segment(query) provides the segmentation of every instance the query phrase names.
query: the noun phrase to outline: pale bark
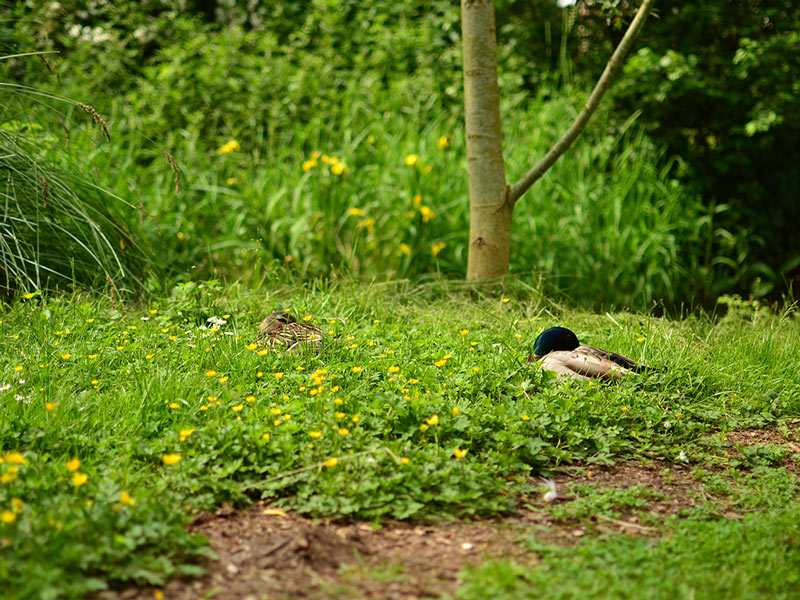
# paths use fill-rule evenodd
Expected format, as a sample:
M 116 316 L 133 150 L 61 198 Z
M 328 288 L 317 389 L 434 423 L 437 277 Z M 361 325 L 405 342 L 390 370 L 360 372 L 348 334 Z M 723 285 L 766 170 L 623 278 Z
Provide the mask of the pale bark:
M 501 127 L 497 78 L 497 50 L 493 0 L 461 0 L 463 62 L 465 93 L 466 144 L 470 205 L 470 228 L 467 279 L 474 280 L 495 278 L 507 274 L 509 265 L 511 220 L 513 205 L 509 202 L 502 151 Z
M 545 155 L 516 183 L 511 188 L 509 196 L 510 203 L 514 204 L 556 161 L 572 144 L 583 130 L 598 106 L 603 96 L 620 70 L 629 51 L 635 39 L 638 35 L 655 0 L 644 0 L 623 38 L 607 64 L 605 69 L 580 113 L 567 131 Z

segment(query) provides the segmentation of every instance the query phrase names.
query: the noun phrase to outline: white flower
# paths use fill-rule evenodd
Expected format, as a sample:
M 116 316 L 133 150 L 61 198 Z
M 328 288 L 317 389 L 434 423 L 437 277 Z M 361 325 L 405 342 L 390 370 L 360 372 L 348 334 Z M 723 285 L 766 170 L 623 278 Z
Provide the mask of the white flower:
M 685 452 L 684 450 L 681 450 L 677 456 L 677 460 L 684 462 L 688 462 L 688 457 Z
M 7 383 L 6 383 L 2 386 L 0 386 L 0 392 L 4 392 L 10 389 L 11 389 L 11 384 Z
M 544 485 L 544 486 L 548 491 L 544 493 L 543 498 L 545 502 L 551 502 L 555 500 L 558 496 L 558 494 L 554 480 L 547 478 L 542 478 L 541 481 Z
M 557 6 L 560 8 L 566 8 L 566 7 L 575 5 L 577 0 L 557 0 Z

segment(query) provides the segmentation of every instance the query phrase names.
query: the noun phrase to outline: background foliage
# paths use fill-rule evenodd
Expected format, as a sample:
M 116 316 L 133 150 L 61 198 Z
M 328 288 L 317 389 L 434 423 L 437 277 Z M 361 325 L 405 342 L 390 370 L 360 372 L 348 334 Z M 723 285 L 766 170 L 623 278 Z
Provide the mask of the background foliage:
M 113 130 L 112 142 L 104 142 L 97 130 L 44 100 L 30 107 L 25 120 L 51 132 L 61 143 L 38 147 L 41 158 L 83 175 L 138 208 L 127 216 L 131 234 L 158 248 L 159 275 L 148 283 L 157 288 L 188 273 L 260 282 L 267 272 L 282 268 L 304 277 L 347 272 L 369 277 L 463 276 L 466 258 L 467 207 L 464 162 L 458 9 L 444 0 L 403 2 L 270 2 L 252 6 L 244 1 L 14 2 L 0 30 L 0 47 L 7 56 L 22 50 L 56 50 L 58 54 L 0 60 L 3 79 L 95 105 Z M 657 300 L 670 305 L 713 301 L 720 293 L 781 294 L 791 285 L 800 257 L 793 241 L 797 151 L 796 111 L 797 11 L 789 2 L 725 2 L 673 3 L 652 18 L 611 99 L 574 149 L 528 194 L 516 216 L 512 270 L 584 304 L 646 306 Z M 509 179 L 519 174 L 557 138 L 571 120 L 636 6 L 581 2 L 563 11 L 550 0 L 497 2 L 506 155 Z M 179 191 L 166 153 L 175 157 L 180 171 Z M 239 147 L 228 154 L 217 151 L 232 139 Z M 5 111 L 1 121 L 18 122 Z

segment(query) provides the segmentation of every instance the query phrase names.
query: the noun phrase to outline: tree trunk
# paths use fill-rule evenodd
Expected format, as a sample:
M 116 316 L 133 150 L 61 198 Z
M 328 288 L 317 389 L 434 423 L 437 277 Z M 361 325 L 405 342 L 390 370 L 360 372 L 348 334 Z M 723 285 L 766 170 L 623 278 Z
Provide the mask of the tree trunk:
M 496 37 L 493 0 L 461 0 L 463 62 L 465 93 L 466 145 L 470 204 L 470 231 L 467 274 L 467 280 L 489 279 L 505 275 L 508 271 L 510 252 L 510 237 L 513 205 L 509 199 L 503 159 L 498 87 Z

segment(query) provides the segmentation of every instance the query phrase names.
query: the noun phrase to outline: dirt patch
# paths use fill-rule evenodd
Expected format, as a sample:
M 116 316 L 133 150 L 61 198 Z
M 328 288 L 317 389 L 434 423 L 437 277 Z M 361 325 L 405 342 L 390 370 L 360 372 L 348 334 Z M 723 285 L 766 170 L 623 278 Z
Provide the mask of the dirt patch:
M 734 459 L 740 459 L 742 455 L 742 449 L 761 445 L 765 448 L 776 447 L 786 455 L 776 463 L 796 474 L 800 473 L 800 422 L 794 423 L 785 423 L 784 432 L 772 429 L 731 431 L 726 434 L 724 440 L 731 445 L 725 448 L 729 460 Z
M 206 536 L 219 560 L 207 562 L 208 574 L 195 580 L 173 580 L 163 591 L 167 599 L 185 600 L 201 598 L 251 600 L 293 598 L 376 598 L 397 599 L 434 598 L 454 593 L 459 584 L 458 573 L 467 565 L 478 564 L 490 557 L 507 557 L 521 563 L 536 564 L 537 557 L 524 542 L 534 536 L 539 541 L 568 545 L 587 535 L 622 533 L 629 535 L 658 535 L 661 520 L 707 499 L 703 484 L 691 477 L 691 466 L 654 461 L 647 463 L 631 462 L 608 466 L 572 467 L 554 475 L 556 498 L 548 502 L 539 492 L 521 499 L 522 508 L 510 517 L 486 521 L 420 524 L 385 522 L 378 529 L 367 523 L 338 524 L 285 513 L 262 501 L 240 511 L 225 506 L 214 514 L 205 514 L 194 522 L 191 529 Z M 637 486 L 658 492 L 657 497 L 643 510 L 622 512 L 613 518 L 599 512 L 581 521 L 561 523 L 554 520 L 549 506 L 574 500 L 576 484 L 623 489 Z M 731 447 L 740 444 L 794 443 L 775 431 L 729 432 Z M 153 589 L 100 593 L 102 600 L 153 598 Z M 741 518 L 731 513 L 717 515 L 724 518 Z

